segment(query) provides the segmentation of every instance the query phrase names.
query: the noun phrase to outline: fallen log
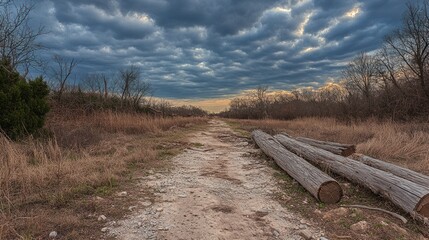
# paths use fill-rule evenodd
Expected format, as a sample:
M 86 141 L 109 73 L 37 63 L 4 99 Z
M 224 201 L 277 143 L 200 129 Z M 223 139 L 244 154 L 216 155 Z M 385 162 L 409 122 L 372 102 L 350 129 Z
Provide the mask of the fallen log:
M 384 171 L 388 172 L 405 179 L 423 186 L 429 186 L 429 176 L 416 172 L 406 168 L 402 167 L 389 163 L 364 155 L 360 154 L 355 154 L 352 158 L 367 165 Z
M 421 215 L 424 217 L 429 217 L 429 187 L 420 185 L 387 172 L 374 168 L 352 159 L 337 155 L 325 150 L 317 148 L 307 144 L 298 141 L 283 135 L 276 135 L 275 138 L 289 150 L 313 163 L 324 167 L 333 172 L 349 179 L 371 189 L 375 194 L 380 194 L 390 200 L 395 204 L 413 216 Z
M 265 154 L 274 159 L 275 162 L 293 178 L 297 181 L 318 200 L 325 203 L 336 203 L 342 198 L 342 190 L 339 184 L 332 178 L 325 173 L 286 149 L 276 140 L 271 135 L 259 130 L 252 131 L 252 137 L 257 145 L 258 145 Z
M 349 156 L 355 153 L 356 149 L 355 145 L 351 144 L 344 144 L 333 142 L 325 141 L 321 141 L 309 138 L 299 137 L 295 139 L 301 142 L 309 144 L 309 145 L 323 149 L 338 155 L 345 156 Z

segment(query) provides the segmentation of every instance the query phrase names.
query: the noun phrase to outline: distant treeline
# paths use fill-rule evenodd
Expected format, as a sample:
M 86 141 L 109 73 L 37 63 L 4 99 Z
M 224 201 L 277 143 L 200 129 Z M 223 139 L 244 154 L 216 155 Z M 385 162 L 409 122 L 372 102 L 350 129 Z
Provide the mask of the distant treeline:
M 326 116 L 344 119 L 361 119 L 370 117 L 387 118 L 395 120 L 405 120 L 414 119 L 429 120 L 429 0 L 419 4 L 408 3 L 402 25 L 387 36 L 384 41 L 383 45 L 376 54 L 362 53 L 355 57 L 342 72 L 342 81 L 335 83 L 330 83 L 318 89 L 304 88 L 289 92 L 273 94 L 268 92 L 266 87 L 260 87 L 243 97 L 236 98 L 231 102 L 229 110 L 220 113 L 221 116 L 236 118 L 264 118 L 268 117 L 282 119 L 313 116 Z
M 88 74 L 81 79 L 78 84 L 69 85 L 69 77 L 71 73 L 76 65 L 74 59 L 65 59 L 61 57 L 55 56 L 54 60 L 58 63 L 56 67 L 52 69 L 50 85 L 52 90 L 51 99 L 51 104 L 57 109 L 65 108 L 78 110 L 86 113 L 96 111 L 103 110 L 144 113 L 156 116 L 166 117 L 177 116 L 206 116 L 208 113 L 200 108 L 192 106 L 175 106 L 169 102 L 163 99 L 159 100 L 151 97 L 152 91 L 152 86 L 147 82 L 142 80 L 141 71 L 138 67 L 132 65 L 119 70 L 116 73 L 109 75 L 102 73 L 96 73 Z

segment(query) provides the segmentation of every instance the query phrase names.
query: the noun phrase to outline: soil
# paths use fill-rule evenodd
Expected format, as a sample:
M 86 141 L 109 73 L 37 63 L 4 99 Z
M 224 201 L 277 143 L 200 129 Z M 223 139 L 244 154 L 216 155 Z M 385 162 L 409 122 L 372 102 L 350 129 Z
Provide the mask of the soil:
M 189 137 L 192 146 L 170 160 L 173 167 L 169 170 L 161 170 L 155 169 L 148 175 L 140 178 L 138 187 L 148 189 L 153 193 L 141 196 L 132 214 L 121 220 L 109 221 L 103 230 L 105 238 L 125 239 L 129 240 L 136 239 L 303 239 L 311 237 L 316 238 L 325 235 L 323 231 L 307 220 L 285 208 L 275 196 L 282 194 L 274 177 L 274 169 L 266 165 L 263 159 L 257 156 L 257 151 L 246 139 L 241 137 L 224 122 L 220 120 L 211 120 L 207 129 L 192 133 Z

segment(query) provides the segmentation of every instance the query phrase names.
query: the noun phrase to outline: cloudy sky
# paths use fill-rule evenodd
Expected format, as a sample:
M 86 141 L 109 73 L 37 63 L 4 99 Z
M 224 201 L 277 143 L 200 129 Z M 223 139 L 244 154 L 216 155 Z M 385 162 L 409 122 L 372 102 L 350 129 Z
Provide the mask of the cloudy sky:
M 50 33 L 39 39 L 48 49 L 44 55 L 58 54 L 79 60 L 78 74 L 101 72 L 110 74 L 127 65 L 133 64 L 141 68 L 144 79 L 152 84 L 155 96 L 179 100 L 202 101 L 207 109 L 215 109 L 205 105 L 225 105 L 227 99 L 245 90 L 266 84 L 272 89 L 292 89 L 297 87 L 316 86 L 339 77 L 339 72 L 351 57 L 362 51 L 373 51 L 380 47 L 383 37 L 399 25 L 405 8 L 405 0 L 219 0 L 40 0 L 32 16 L 32 24 L 43 24 Z

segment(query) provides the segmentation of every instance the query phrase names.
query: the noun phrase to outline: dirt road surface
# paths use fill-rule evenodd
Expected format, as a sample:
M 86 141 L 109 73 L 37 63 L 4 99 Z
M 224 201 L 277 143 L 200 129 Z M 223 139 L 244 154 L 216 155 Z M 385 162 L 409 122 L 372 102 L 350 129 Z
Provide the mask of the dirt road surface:
M 141 187 L 151 188 L 155 193 L 156 199 L 141 199 L 142 208 L 123 220 L 108 223 L 106 229 L 106 235 L 118 239 L 258 239 L 304 239 L 305 234 L 315 237 L 323 235 L 321 231 L 286 209 L 277 201 L 273 198 L 273 194 L 279 191 L 278 185 L 272 175 L 274 170 L 265 164 L 263 159 L 254 156 L 257 150 L 243 138 L 239 137 L 225 122 L 218 120 L 211 120 L 207 130 L 193 133 L 190 138 L 194 146 L 172 159 L 174 167 L 172 171 L 156 172 L 140 180 Z

